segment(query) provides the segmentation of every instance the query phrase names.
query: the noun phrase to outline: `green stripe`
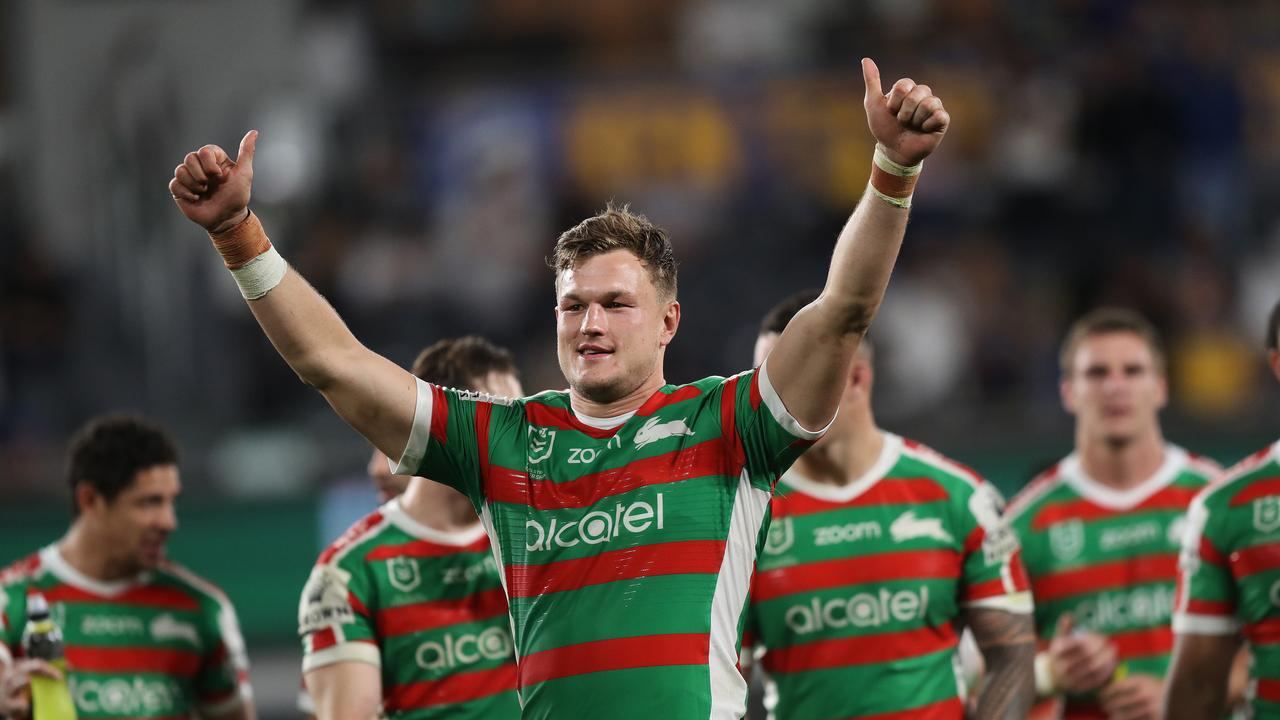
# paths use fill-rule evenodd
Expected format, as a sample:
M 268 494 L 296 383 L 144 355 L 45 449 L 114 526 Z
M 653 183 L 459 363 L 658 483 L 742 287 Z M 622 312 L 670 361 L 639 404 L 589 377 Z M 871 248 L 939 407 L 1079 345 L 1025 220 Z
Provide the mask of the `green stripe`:
M 392 713 L 387 716 L 396 720 L 436 720 L 442 718 L 461 720 L 500 720 L 520 718 L 519 698 L 515 691 L 510 691 L 466 702 L 443 705 L 437 705 L 401 712 Z
M 854 717 L 906 710 L 958 697 L 957 683 L 952 664 L 952 652 L 944 651 L 914 658 L 886 663 L 851 666 L 772 675 L 778 691 L 778 704 L 775 712 L 779 720 L 810 718 Z
M 598 672 L 547 681 L 524 689 L 525 709 L 521 720 L 550 720 L 607 718 L 611 720 L 706 720 L 710 711 L 710 689 L 706 666 L 671 666 Z

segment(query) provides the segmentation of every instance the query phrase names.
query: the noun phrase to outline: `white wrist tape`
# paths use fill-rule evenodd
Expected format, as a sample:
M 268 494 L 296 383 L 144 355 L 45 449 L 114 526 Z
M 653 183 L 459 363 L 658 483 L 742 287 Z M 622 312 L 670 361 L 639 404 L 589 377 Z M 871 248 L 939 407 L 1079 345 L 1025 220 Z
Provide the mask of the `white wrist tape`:
M 288 268 L 288 264 L 273 246 L 272 247 L 239 268 L 230 271 L 240 289 L 242 296 L 247 300 L 259 299 L 281 282 Z
M 873 161 L 877 167 L 893 175 L 900 177 L 912 177 L 920 174 L 923 166 L 923 161 L 911 166 L 902 165 L 890 159 L 884 151 L 881 145 L 877 143 L 874 150 L 873 157 Z
M 1051 659 L 1048 652 L 1041 652 L 1036 654 L 1034 664 L 1034 676 L 1036 692 L 1039 697 L 1049 697 L 1058 693 L 1052 670 Z

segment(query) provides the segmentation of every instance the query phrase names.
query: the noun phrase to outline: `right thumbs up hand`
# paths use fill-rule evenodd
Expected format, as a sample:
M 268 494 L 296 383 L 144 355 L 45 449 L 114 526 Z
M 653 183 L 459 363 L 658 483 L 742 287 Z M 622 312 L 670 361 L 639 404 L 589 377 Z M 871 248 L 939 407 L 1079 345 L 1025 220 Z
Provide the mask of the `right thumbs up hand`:
M 1078 629 L 1071 614 L 1065 614 L 1059 618 L 1049 649 L 1050 665 L 1056 687 L 1069 694 L 1080 694 L 1096 690 L 1110 681 L 1117 665 L 1118 657 L 1115 646 L 1108 638 L 1090 631 Z
M 237 157 L 234 162 L 220 146 L 208 145 L 186 155 L 184 162 L 176 167 L 169 188 L 174 201 L 185 216 L 211 233 L 223 232 L 237 225 L 248 217 L 248 207 L 253 174 L 253 159 L 258 133 L 254 130 L 247 133 L 241 141 Z

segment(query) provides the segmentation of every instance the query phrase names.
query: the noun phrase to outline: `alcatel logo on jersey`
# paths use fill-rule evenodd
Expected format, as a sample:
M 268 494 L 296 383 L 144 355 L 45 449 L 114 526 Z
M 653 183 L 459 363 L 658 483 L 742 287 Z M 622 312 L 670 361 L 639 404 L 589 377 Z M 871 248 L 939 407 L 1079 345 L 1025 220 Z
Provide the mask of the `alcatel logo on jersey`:
M 890 527 L 890 531 L 896 544 L 912 539 L 925 538 L 937 540 L 941 542 L 950 543 L 954 541 L 952 535 L 943 529 L 940 518 L 917 518 L 914 511 L 907 511 L 897 518 Z
M 814 596 L 809 603 L 790 607 L 783 617 L 790 631 L 800 635 L 810 634 L 830 628 L 837 629 L 851 626 L 859 628 L 878 627 L 893 622 L 909 622 L 923 620 L 927 612 L 929 592 L 928 587 L 923 585 L 915 590 L 892 591 L 883 587 L 876 592 L 862 592 L 847 598 L 838 598 L 824 602 Z
M 640 449 L 651 443 L 670 437 L 679 436 L 691 436 L 695 434 L 687 425 L 685 419 L 675 420 L 663 423 L 656 417 L 651 417 L 637 432 L 635 436 L 636 449 Z
M 1124 630 L 1136 627 L 1147 627 L 1155 625 L 1167 625 L 1172 615 L 1175 598 L 1175 589 L 1165 584 L 1145 589 L 1141 588 L 1125 592 L 1106 593 L 1079 603 L 1071 611 L 1080 626 L 1102 633 Z
M 70 678 L 70 690 L 80 714 L 101 714 L 132 717 L 172 715 L 177 713 L 179 700 L 182 696 L 182 689 L 171 679 L 146 679 L 138 676 L 128 680 L 121 678 L 101 680 L 79 677 L 73 674 Z
M 473 664 L 482 660 L 503 660 L 512 654 L 512 642 L 508 633 L 497 627 L 493 627 L 476 634 L 467 634 L 456 636 L 447 633 L 442 642 L 428 641 L 420 644 L 415 654 L 415 660 L 420 667 L 427 670 L 449 670 L 459 666 Z
M 602 510 L 590 511 L 578 519 L 566 522 L 553 518 L 548 526 L 531 519 L 525 523 L 528 534 L 526 549 L 531 552 L 573 547 L 580 543 L 590 545 L 600 544 L 620 535 L 624 531 L 633 534 L 643 533 L 653 527 L 661 531 L 664 526 L 664 498 L 662 493 L 657 493 L 655 505 L 645 501 L 637 501 L 627 505 L 617 503 L 613 513 Z

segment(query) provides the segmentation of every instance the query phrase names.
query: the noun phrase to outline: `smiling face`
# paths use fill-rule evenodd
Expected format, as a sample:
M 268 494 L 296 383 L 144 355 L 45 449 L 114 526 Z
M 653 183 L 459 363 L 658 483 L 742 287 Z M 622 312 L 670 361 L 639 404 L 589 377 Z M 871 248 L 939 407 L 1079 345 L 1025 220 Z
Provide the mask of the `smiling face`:
M 154 569 L 165 559 L 167 539 L 177 529 L 176 500 L 182 488 L 176 464 L 150 466 L 135 473 L 133 481 L 109 501 L 88 483 L 82 483 L 77 489 L 83 519 L 92 526 L 94 535 L 112 555 L 112 565 L 133 573 Z
M 1105 442 L 1110 445 L 1124 445 L 1158 428 L 1158 412 L 1167 404 L 1167 384 L 1150 344 L 1138 334 L 1126 332 L 1112 332 L 1085 337 L 1076 346 L 1070 368 L 1061 385 L 1062 401 L 1067 410 L 1075 415 L 1078 427 L 1086 438 Z
M 574 393 L 594 403 L 605 404 L 624 398 L 649 384 L 661 385 L 663 352 L 674 336 L 679 322 L 679 304 L 672 298 L 662 298 L 648 270 L 636 255 L 626 250 L 614 250 L 588 257 L 576 266 L 562 271 L 557 276 L 558 301 L 556 310 L 559 365 Z

